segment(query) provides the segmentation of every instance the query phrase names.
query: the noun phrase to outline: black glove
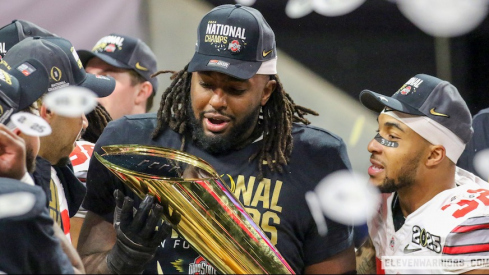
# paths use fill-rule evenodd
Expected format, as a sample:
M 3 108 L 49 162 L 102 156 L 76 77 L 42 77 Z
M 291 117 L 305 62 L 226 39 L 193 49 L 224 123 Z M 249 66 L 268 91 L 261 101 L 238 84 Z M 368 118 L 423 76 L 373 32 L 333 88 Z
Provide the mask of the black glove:
M 162 221 L 163 214 L 169 211 L 155 202 L 154 196 L 148 194 L 140 205 L 136 213 L 133 212 L 133 206 L 134 202 L 131 198 L 127 197 L 119 190 L 115 190 L 114 195 L 116 202 L 116 206 L 114 216 L 114 225 L 117 235 L 117 242 L 107 256 L 107 265 L 112 272 L 118 274 L 142 273 L 147 262 L 151 260 L 154 256 L 157 248 L 168 235 L 171 231 L 171 225 Z

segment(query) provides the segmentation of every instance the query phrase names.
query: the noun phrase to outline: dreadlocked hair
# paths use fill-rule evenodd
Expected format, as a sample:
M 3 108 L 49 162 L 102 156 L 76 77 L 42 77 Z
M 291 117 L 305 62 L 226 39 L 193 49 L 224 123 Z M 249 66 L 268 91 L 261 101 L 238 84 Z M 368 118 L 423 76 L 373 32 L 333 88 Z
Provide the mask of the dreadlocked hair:
M 287 165 L 293 148 L 292 131 L 292 123 L 302 123 L 306 125 L 311 124 L 304 116 L 309 114 L 314 115 L 318 115 L 318 113 L 310 109 L 295 104 L 290 95 L 286 93 L 280 80 L 278 75 L 271 75 L 269 80 L 275 80 L 277 84 L 267 103 L 262 107 L 258 123 L 250 137 L 238 147 L 243 147 L 249 144 L 262 134 L 263 140 L 260 150 L 250 156 L 249 162 L 258 157 L 259 173 L 259 179 L 263 178 L 264 166 L 268 167 L 271 172 L 276 171 L 283 172 L 283 167 Z M 183 151 L 185 144 L 185 132 L 189 118 L 185 106 L 190 102 L 190 93 L 191 73 L 187 72 L 188 64 L 184 69 L 178 72 L 170 71 L 160 71 L 154 74 L 152 77 L 156 76 L 162 73 L 172 73 L 171 79 L 172 83 L 165 91 L 162 96 L 159 109 L 157 113 L 157 125 L 152 135 L 153 139 L 157 138 L 163 128 L 167 126 L 182 135 L 182 141 L 181 150 Z
M 107 125 L 112 119 L 110 115 L 104 107 L 99 103 L 98 103 L 94 110 L 87 114 L 86 117 L 89 124 L 85 132 L 83 133 L 82 138 L 87 141 L 94 143 L 98 140 L 104 129 Z

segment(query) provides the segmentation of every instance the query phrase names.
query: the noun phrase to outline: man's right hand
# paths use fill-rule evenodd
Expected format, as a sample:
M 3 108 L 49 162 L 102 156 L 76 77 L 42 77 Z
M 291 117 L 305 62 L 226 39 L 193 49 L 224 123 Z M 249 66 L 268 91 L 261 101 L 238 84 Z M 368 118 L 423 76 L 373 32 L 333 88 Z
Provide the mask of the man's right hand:
M 135 215 L 133 209 L 134 201 L 128 197 L 124 197 L 124 194 L 119 190 L 115 190 L 114 195 L 116 202 L 116 207 L 114 215 L 114 226 L 116 230 L 117 238 L 116 243 L 107 256 L 107 264 L 110 270 L 114 273 L 120 274 L 129 273 L 142 273 L 147 262 L 151 260 L 154 256 L 157 248 L 161 243 L 171 232 L 171 226 L 167 223 L 162 221 L 163 214 L 167 212 L 160 204 L 156 203 L 154 196 L 148 194 L 140 205 Z

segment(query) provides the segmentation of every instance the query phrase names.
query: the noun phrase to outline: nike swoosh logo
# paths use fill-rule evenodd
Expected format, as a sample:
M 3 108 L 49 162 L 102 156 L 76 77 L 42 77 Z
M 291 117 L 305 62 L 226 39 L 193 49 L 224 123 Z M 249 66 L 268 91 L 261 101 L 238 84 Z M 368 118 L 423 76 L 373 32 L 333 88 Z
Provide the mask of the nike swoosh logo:
M 422 248 L 409 249 L 408 246 L 409 248 L 409 243 L 404 249 L 404 254 L 408 254 L 422 250 L 420 249 Z
M 140 65 L 138 61 L 135 65 L 136 68 L 143 71 L 148 71 L 148 69 Z
M 436 112 L 435 109 L 436 108 L 432 108 L 431 110 L 430 108 L 430 114 L 437 116 L 445 117 L 449 118 L 449 115 L 444 114 Z
M 263 57 L 265 57 L 270 54 L 273 50 L 273 49 L 266 52 L 265 53 L 264 49 L 262 55 L 263 53 Z

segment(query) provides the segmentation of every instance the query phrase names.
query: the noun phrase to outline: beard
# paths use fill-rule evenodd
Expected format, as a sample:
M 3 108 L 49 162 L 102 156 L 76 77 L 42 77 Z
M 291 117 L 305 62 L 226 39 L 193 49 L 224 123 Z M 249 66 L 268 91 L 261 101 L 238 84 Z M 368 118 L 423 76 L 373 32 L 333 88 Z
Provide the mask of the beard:
M 230 129 L 228 134 L 220 134 L 212 136 L 208 136 L 204 133 L 203 122 L 205 112 L 201 112 L 199 115 L 199 119 L 195 118 L 190 100 L 187 106 L 187 114 L 189 114 L 190 120 L 189 126 L 192 132 L 192 136 L 197 146 L 209 153 L 216 155 L 226 153 L 239 146 L 247 137 L 245 137 L 245 133 L 256 127 L 258 118 L 260 112 L 261 106 L 257 106 L 241 123 L 235 125 Z M 218 111 L 217 111 L 220 115 L 226 115 Z M 235 121 L 234 117 L 231 117 L 231 121 Z
M 419 162 L 422 156 L 419 154 L 409 161 L 408 160 L 408 165 L 404 165 L 400 170 L 397 180 L 386 177 L 383 182 L 378 188 L 381 193 L 389 193 L 396 192 L 400 190 L 408 187 L 413 186 L 416 180 L 416 175 L 418 167 Z
M 32 149 L 27 149 L 26 147 L 26 164 L 27 172 L 32 174 L 35 170 L 36 166 L 36 156 L 33 151 Z
M 62 167 L 67 165 L 71 162 L 70 161 L 69 157 L 63 157 L 53 166 Z

